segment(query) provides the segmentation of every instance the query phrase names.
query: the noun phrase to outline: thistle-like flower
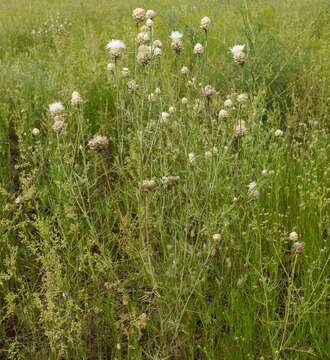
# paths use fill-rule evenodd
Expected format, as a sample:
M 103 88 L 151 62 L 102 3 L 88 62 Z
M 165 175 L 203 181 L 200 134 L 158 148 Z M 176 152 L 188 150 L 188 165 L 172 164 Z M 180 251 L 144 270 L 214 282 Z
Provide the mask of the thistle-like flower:
M 162 123 L 166 123 L 164 124 L 168 123 L 170 116 L 171 115 L 167 112 L 162 112 L 161 115 L 160 119 Z
M 156 56 L 161 56 L 162 54 L 162 49 L 159 47 L 157 47 L 153 49 L 153 55 Z
M 146 25 L 148 28 L 152 28 L 153 26 L 153 20 L 151 19 L 147 19 L 146 21 Z
M 258 188 L 257 190 L 257 183 L 254 181 L 252 182 L 248 185 L 248 195 L 251 199 L 255 199 L 259 198 L 259 194 L 260 195 Z
M 127 83 L 128 90 L 132 93 L 134 93 L 138 88 L 138 86 L 135 80 L 129 80 Z
M 302 242 L 295 242 L 292 246 L 292 254 L 295 255 L 300 255 L 304 253 L 304 243 Z
M 191 164 L 195 162 L 196 158 L 195 154 L 192 152 L 188 154 L 188 162 Z
M 110 55 L 115 61 L 121 58 L 123 54 L 123 51 L 126 47 L 125 43 L 121 40 L 116 39 L 112 39 L 111 42 L 110 40 L 106 46 L 106 49 L 108 49 L 110 53 Z
M 100 151 L 104 150 L 108 145 L 109 142 L 107 137 L 106 136 L 96 135 L 90 140 L 89 139 L 88 145 L 91 150 Z
M 233 103 L 231 99 L 226 99 L 224 102 L 224 107 L 229 108 L 231 108 L 233 105 Z
M 49 111 L 52 116 L 55 116 L 63 113 L 65 109 L 62 103 L 60 102 L 55 102 L 49 105 Z
M 54 132 L 59 133 L 63 132 L 65 130 L 66 126 L 66 125 L 65 121 L 61 118 L 57 119 L 56 119 L 53 124 L 52 128 Z
M 235 127 L 235 135 L 239 137 L 244 136 L 247 132 L 246 122 L 243 120 L 239 120 L 239 121 Z
M 154 10 L 150 9 L 146 11 L 146 18 L 148 19 L 152 19 L 156 16 L 156 12 Z
M 75 91 L 74 91 L 71 96 L 71 104 L 74 106 L 78 106 L 82 104 L 83 102 L 83 100 L 79 92 Z
M 238 44 L 229 49 L 233 56 L 234 62 L 238 64 L 239 65 L 244 65 L 246 58 L 246 56 L 244 52 L 245 46 L 246 45 L 240 45 Z
M 175 52 L 179 54 L 183 49 L 183 44 L 182 39 L 183 35 L 179 31 L 175 31 L 171 33 L 170 37 L 172 41 L 171 46 L 171 47 Z
M 205 17 L 202 18 L 200 24 L 201 29 L 202 29 L 206 31 L 208 31 L 209 28 L 211 24 L 211 22 L 210 18 L 205 16 Z
M 173 186 L 178 184 L 181 180 L 180 176 L 164 176 L 162 179 L 162 183 L 166 186 Z
M 219 112 L 218 116 L 219 120 L 224 120 L 228 118 L 229 116 L 229 114 L 227 110 L 223 109 L 222 108 Z
M 140 45 L 138 49 L 137 58 L 137 62 L 142 65 L 148 65 L 151 59 L 151 55 L 152 55 L 151 51 L 151 47 L 149 46 L 144 45 Z
M 158 40 L 154 40 L 153 45 L 154 48 L 162 48 L 162 42 L 161 41 L 157 39 Z
M 211 99 L 216 93 L 216 90 L 210 85 L 206 85 L 202 90 L 202 95 L 206 97 L 207 99 Z
M 148 31 L 143 31 L 139 33 L 138 32 L 137 39 L 137 43 L 140 44 L 144 44 L 149 42 L 150 40 L 150 32 Z
M 156 187 L 157 186 L 156 181 L 152 179 L 150 180 L 146 179 L 148 180 L 143 180 L 143 181 L 140 186 L 141 190 L 146 193 L 153 191 Z
M 200 55 L 204 53 L 204 47 L 201 43 L 197 43 L 194 47 L 193 52 L 195 54 Z
M 237 97 L 237 102 L 240 104 L 246 103 L 248 100 L 248 95 L 245 93 L 241 94 L 240 93 Z
M 132 16 L 133 20 L 137 23 L 141 23 L 140 22 L 144 21 L 144 20 L 146 16 L 146 11 L 142 8 L 135 8 L 132 13 Z
M 289 235 L 289 237 L 290 241 L 297 242 L 299 237 L 297 233 L 298 232 L 292 231 Z

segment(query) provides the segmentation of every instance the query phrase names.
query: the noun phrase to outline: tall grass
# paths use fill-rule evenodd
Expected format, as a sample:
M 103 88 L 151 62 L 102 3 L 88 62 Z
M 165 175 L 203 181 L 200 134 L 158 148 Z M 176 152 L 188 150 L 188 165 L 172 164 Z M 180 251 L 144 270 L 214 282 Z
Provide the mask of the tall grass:
M 0 165 L 0 220 L 0 359 L 329 359 L 329 233 L 330 179 L 329 157 L 330 53 L 329 3 L 324 0 L 279 1 L 218 0 L 204 1 L 74 1 L 15 0 L 0 4 Z M 154 37 L 163 41 L 163 55 L 145 67 L 136 64 L 136 27 L 130 12 L 137 6 L 156 9 Z M 127 45 L 124 58 L 118 61 L 115 73 L 107 71 L 109 56 L 104 46 L 110 38 L 123 39 Z M 65 106 L 66 131 L 61 134 L 54 133 L 47 105 L 60 100 Z M 248 93 L 249 102 L 231 111 L 227 121 L 218 120 L 218 113 L 228 95 L 234 100 L 239 93 Z M 196 42 L 205 43 L 205 34 L 199 27 L 200 18 L 206 15 L 213 21 L 207 39 L 207 53 L 198 58 L 191 52 Z M 247 60 L 242 68 L 234 63 L 227 49 L 237 43 L 247 44 Z M 107 135 L 110 140 L 109 147 L 103 152 L 91 152 L 87 144 L 94 134 Z M 170 47 L 169 32 L 182 31 L 185 50 L 177 57 Z M 303 254 L 294 255 L 289 234 L 294 231 L 305 246 Z M 201 88 L 210 84 L 219 92 L 209 103 L 201 96 Z M 235 137 L 234 128 L 239 120 L 247 122 L 247 135 Z M 83 106 L 72 107 L 69 97 L 77 89 L 84 100 Z M 151 192 L 141 192 L 141 182 L 153 178 L 158 186 Z M 166 125 L 160 121 L 160 113 L 168 110 L 171 105 L 177 109 Z M 180 176 L 180 182 L 172 186 L 163 185 L 163 176 Z M 129 79 L 137 80 L 138 91 L 132 95 L 126 88 Z M 249 196 L 248 185 L 256 181 L 259 197 Z M 162 90 L 154 102 L 148 102 L 148 96 L 158 87 Z M 120 74 L 123 66 L 129 67 L 131 74 L 127 79 Z M 182 76 L 180 68 L 189 66 L 190 73 Z M 33 136 L 32 128 L 40 128 L 40 136 Z M 188 153 L 194 153 L 196 161 L 188 162 Z M 274 136 L 277 129 L 283 130 L 283 137 Z M 188 105 L 181 104 L 182 96 L 188 99 Z M 186 85 L 195 76 L 194 86 Z

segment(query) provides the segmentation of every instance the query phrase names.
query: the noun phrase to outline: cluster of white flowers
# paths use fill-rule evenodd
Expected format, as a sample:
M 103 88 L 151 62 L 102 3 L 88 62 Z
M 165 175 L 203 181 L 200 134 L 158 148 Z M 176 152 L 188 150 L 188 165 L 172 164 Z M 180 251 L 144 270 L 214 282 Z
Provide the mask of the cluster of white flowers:
M 201 43 L 197 43 L 194 47 L 193 52 L 195 54 L 200 55 L 204 53 L 204 47 Z
M 55 102 L 49 105 L 49 111 L 54 120 L 52 128 L 56 133 L 60 133 L 65 130 L 66 126 L 66 124 L 64 120 L 64 112 L 65 108 L 61 102 Z
M 74 106 L 78 106 L 82 104 L 83 102 L 83 100 L 79 92 L 75 91 L 74 91 L 71 96 L 71 104 Z

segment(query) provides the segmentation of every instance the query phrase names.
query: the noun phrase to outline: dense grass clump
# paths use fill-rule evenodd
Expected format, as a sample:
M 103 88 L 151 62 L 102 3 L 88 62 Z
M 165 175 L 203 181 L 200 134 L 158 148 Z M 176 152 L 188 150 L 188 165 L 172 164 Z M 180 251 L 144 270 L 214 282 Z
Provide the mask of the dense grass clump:
M 326 359 L 330 357 L 329 321 L 330 143 L 329 109 L 330 105 L 330 6 L 327 0 L 269 1 L 226 0 L 194 1 L 183 0 L 141 1 L 94 0 L 78 1 L 14 0 L 0 3 L 0 215 L 0 359 Z M 155 10 L 157 14 L 144 30 L 145 15 L 142 10 L 131 11 L 137 7 Z M 125 43 L 108 42 L 118 38 Z

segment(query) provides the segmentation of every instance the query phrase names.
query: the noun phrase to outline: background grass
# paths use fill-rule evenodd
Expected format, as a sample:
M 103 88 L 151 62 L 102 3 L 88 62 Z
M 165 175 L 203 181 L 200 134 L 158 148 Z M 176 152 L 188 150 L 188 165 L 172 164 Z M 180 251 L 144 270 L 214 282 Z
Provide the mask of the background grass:
M 1 182 L 0 271 L 0 358 L 10 359 L 330 359 L 329 318 L 329 234 L 330 178 L 329 158 L 330 52 L 330 6 L 327 0 L 283 0 L 139 1 L 96 0 L 76 1 L 15 0 L 0 3 L 0 178 Z M 137 6 L 156 9 L 154 33 L 164 44 L 162 57 L 145 68 L 135 65 L 136 31 L 130 12 Z M 128 66 L 139 87 L 137 95 L 129 95 L 126 85 L 127 78 L 109 73 L 106 68 L 109 58 L 104 46 L 110 38 L 124 39 L 128 49 L 117 67 Z M 233 112 L 226 122 L 217 121 L 217 114 L 228 94 L 245 93 L 249 95 L 249 104 Z M 47 105 L 60 100 L 66 107 L 67 131 L 58 137 L 53 131 Z M 198 60 L 192 54 L 194 43 L 206 41 L 198 23 L 205 14 L 212 19 L 206 55 Z M 242 69 L 233 63 L 227 49 L 237 43 L 247 43 L 247 62 Z M 92 153 L 86 143 L 96 132 L 110 137 L 109 149 L 102 153 Z M 178 58 L 171 52 L 168 34 L 174 30 L 183 31 L 185 51 Z M 306 245 L 302 256 L 292 256 L 289 234 L 294 229 Z M 199 84 L 214 86 L 219 93 L 208 107 L 202 98 Z M 248 127 L 248 134 L 242 139 L 234 138 L 233 129 L 239 119 L 244 119 Z M 146 196 L 139 190 L 140 181 L 155 178 L 159 186 Z M 83 95 L 84 107 L 77 109 L 70 106 L 70 95 L 75 89 Z M 182 182 L 173 188 L 162 186 L 161 177 L 179 174 Z M 174 105 L 177 110 L 167 125 L 160 125 L 159 114 Z M 260 197 L 253 201 L 247 194 L 247 184 L 256 180 Z M 158 86 L 162 92 L 155 103 L 148 103 L 148 96 Z M 196 160 L 192 165 L 186 160 L 190 152 L 195 152 Z M 187 77 L 179 73 L 184 64 L 191 69 Z M 196 76 L 196 86 L 188 89 L 186 82 Z M 279 128 L 284 131 L 284 137 L 276 138 L 273 131 Z M 31 135 L 34 126 L 42 131 L 38 137 Z M 212 240 L 213 233 L 222 234 L 219 243 Z M 216 151 L 210 159 L 204 154 L 214 147 Z M 184 95 L 190 103 L 185 108 L 180 101 Z

